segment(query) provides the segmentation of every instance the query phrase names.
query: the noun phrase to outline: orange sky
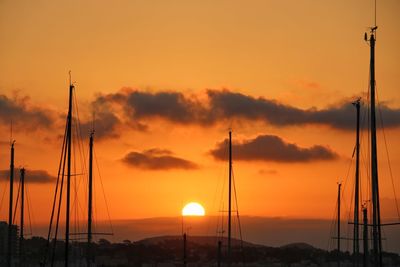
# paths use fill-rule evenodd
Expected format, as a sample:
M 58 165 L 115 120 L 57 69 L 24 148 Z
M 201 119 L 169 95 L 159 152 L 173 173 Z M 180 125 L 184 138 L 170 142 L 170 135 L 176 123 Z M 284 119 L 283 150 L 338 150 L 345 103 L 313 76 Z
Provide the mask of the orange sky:
M 197 201 L 203 204 L 208 214 L 216 214 L 220 204 L 222 181 L 227 178 L 227 163 L 214 158 L 209 152 L 228 136 L 227 130 L 232 127 L 234 141 L 242 144 L 259 136 L 278 136 L 283 143 L 296 144 L 298 149 L 309 149 L 320 145 L 332 158 L 313 157 L 303 151 L 309 159 L 275 162 L 270 159 L 235 160 L 241 156 L 234 153 L 234 167 L 241 213 L 248 215 L 330 218 L 334 210 L 337 181 L 346 179 L 355 138 L 353 130 L 316 118 L 305 123 L 282 123 L 279 116 L 269 112 L 266 120 L 262 117 L 267 104 L 278 103 L 297 111 L 333 110 L 367 93 L 368 79 L 369 48 L 363 40 L 363 34 L 373 23 L 373 1 L 314 1 L 310 0 L 260 1 L 120 1 L 42 1 L 0 1 L 0 59 L 1 116 L 0 170 L 8 169 L 9 120 L 15 120 L 16 165 L 56 175 L 68 98 L 68 71 L 72 70 L 82 123 L 91 119 L 92 102 L 106 99 L 104 106 L 95 106 L 101 112 L 111 112 L 119 121 L 114 128 L 103 129 L 107 135 L 96 143 L 96 151 L 112 219 L 177 216 L 186 202 Z M 400 172 L 399 130 L 400 98 L 398 83 L 400 64 L 400 18 L 400 2 L 396 0 L 378 1 L 377 82 L 380 99 L 394 115 L 384 122 L 394 124 L 385 131 L 397 191 L 400 191 L 398 176 Z M 29 184 L 34 220 L 44 222 L 48 220 L 55 183 Z M 251 102 L 257 115 L 252 116 L 238 106 L 238 116 L 216 113 L 221 106 L 212 109 L 208 90 L 233 97 L 236 93 Z M 128 100 L 135 92 L 151 98 L 165 92 L 182 97 L 184 113 L 157 106 L 162 111 L 155 111 L 144 104 L 140 115 L 138 103 Z M 169 156 L 179 160 L 175 169 L 153 170 L 147 166 L 129 165 L 124 159 L 131 151 L 149 157 Z M 384 144 L 380 138 L 379 155 L 382 197 L 393 198 Z M 99 187 L 97 219 L 107 218 Z M 8 202 L 4 200 L 0 208 L 0 219 L 5 221 Z M 48 124 L 36 120 L 40 112 L 52 119 Z M 203 115 L 216 116 L 212 122 L 204 121 Z M 7 189 L 4 180 L 0 185 L 0 195 Z M 151 149 L 169 150 L 172 154 L 163 151 L 147 152 Z M 139 129 L 138 123 L 146 125 L 147 130 Z M 13 109 L 6 103 L 12 103 L 21 109 Z M 87 150 L 87 137 L 83 144 Z

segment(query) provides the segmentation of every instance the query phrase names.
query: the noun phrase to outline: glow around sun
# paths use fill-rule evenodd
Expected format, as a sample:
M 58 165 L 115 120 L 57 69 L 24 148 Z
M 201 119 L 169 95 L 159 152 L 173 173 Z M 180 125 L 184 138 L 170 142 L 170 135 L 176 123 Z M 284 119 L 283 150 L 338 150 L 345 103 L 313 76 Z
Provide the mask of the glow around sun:
M 182 210 L 182 216 L 203 216 L 205 215 L 205 211 L 202 205 L 196 202 L 192 202 L 187 204 L 186 204 Z

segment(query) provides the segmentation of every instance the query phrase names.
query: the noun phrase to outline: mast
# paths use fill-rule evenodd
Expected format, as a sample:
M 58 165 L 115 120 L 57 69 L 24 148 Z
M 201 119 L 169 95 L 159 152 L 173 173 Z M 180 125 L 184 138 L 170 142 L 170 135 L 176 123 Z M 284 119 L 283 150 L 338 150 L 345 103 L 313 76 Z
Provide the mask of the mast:
M 228 266 L 231 266 L 231 211 L 231 202 L 232 182 L 232 133 L 230 129 L 229 134 L 229 190 L 228 209 Z
M 8 245 L 7 262 L 8 266 L 11 267 L 12 265 L 12 233 L 13 207 L 13 193 L 14 173 L 14 147 L 15 141 L 11 141 L 11 149 L 10 170 L 10 181 L 9 187 L 10 185 L 9 202 L 9 210 L 8 239 Z
M 368 239 L 368 221 L 367 210 L 367 206 L 365 205 L 363 209 L 363 249 L 364 253 L 363 258 L 363 267 L 367 267 L 368 265 L 368 257 L 369 252 Z
M 218 242 L 218 247 L 217 262 L 217 267 L 221 267 L 221 263 L 222 253 L 221 249 L 222 251 L 222 243 L 220 239 Z
M 187 237 L 186 233 L 184 233 L 183 238 L 183 266 L 186 267 L 187 265 Z
M 353 248 L 354 266 L 359 266 L 359 190 L 360 192 L 359 185 L 360 181 L 359 176 L 359 163 L 360 143 L 359 139 L 360 129 L 360 99 L 353 103 L 356 108 L 357 113 L 356 126 L 356 159 L 355 182 L 355 188 L 354 211 L 354 219 L 353 242 Z
M 341 240 L 340 231 L 340 211 L 341 205 L 340 201 L 341 191 L 341 183 L 339 183 L 338 186 L 338 202 L 337 219 L 337 236 L 338 234 L 337 243 L 337 266 L 340 267 L 340 238 Z
M 20 233 L 19 248 L 20 262 L 20 266 L 24 266 L 24 253 L 23 249 L 24 237 L 24 209 L 25 181 L 25 170 L 23 167 L 20 171 L 21 194 L 21 204 L 20 209 L 21 207 L 20 214 Z
M 92 197 L 93 165 L 93 147 L 94 135 L 94 131 L 92 131 L 90 135 L 89 148 L 89 176 L 88 205 L 88 223 L 87 244 L 87 267 L 91 267 L 92 255 L 92 203 Z
M 373 227 L 372 231 L 373 237 L 373 249 L 375 267 L 376 266 L 382 267 L 382 250 L 380 212 L 379 193 L 378 170 L 377 148 L 376 133 L 376 123 L 375 100 L 375 91 L 376 87 L 375 82 L 375 34 L 377 27 L 378 26 L 374 26 L 371 30 L 369 41 L 366 36 L 366 40 L 370 42 L 370 108 L 371 112 L 370 116 L 371 122 L 371 163 L 372 203 L 372 219 Z
M 70 216 L 70 200 L 71 166 L 71 154 L 72 132 L 72 103 L 73 91 L 74 87 L 70 80 L 69 93 L 69 105 L 68 116 L 67 137 L 67 191 L 66 202 L 67 200 L 66 209 L 66 218 L 65 241 L 65 267 L 68 267 L 69 259 L 69 238 Z

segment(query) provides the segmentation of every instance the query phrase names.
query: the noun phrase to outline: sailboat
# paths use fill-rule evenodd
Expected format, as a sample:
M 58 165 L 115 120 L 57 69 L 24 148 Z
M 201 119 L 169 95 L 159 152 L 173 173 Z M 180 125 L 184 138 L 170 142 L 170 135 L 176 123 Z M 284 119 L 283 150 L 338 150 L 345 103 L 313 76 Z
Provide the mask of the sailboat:
M 372 215 L 372 225 L 368 225 L 364 219 L 364 229 L 368 226 L 372 226 L 372 257 L 374 266 L 383 267 L 383 260 L 382 253 L 383 255 L 382 238 L 382 226 L 399 225 L 400 223 L 387 223 L 383 224 L 381 220 L 380 195 L 379 188 L 378 163 L 377 150 L 376 123 L 376 92 L 375 69 L 375 55 L 376 33 L 378 28 L 376 25 L 370 28 L 370 34 L 365 33 L 364 40 L 370 44 L 370 116 L 371 138 L 370 142 L 371 152 L 371 185 Z M 366 207 L 364 207 L 363 212 L 367 213 Z M 364 253 L 368 253 L 366 249 Z M 365 239 L 363 243 L 366 243 Z
M 364 40 L 370 45 L 370 78 L 369 82 L 370 92 L 369 98 L 370 102 L 369 118 L 370 132 L 370 161 L 368 165 L 370 169 L 371 179 L 370 206 L 372 208 L 368 217 L 368 208 L 367 202 L 361 205 L 360 193 L 361 189 L 360 167 L 360 98 L 352 103 L 356 108 L 356 141 L 354 153 L 356 154 L 355 171 L 353 221 L 348 223 L 353 224 L 353 235 L 352 240 L 353 244 L 353 266 L 361 266 L 360 245 L 362 239 L 363 249 L 363 257 L 362 262 L 363 266 L 369 266 L 372 262 L 372 266 L 383 267 L 382 228 L 383 226 L 399 225 L 400 223 L 381 223 L 381 216 L 380 198 L 379 183 L 378 166 L 377 143 L 376 106 L 375 56 L 376 32 L 378 28 L 376 25 L 370 28 L 370 32 L 364 34 Z M 348 239 L 346 238 L 340 238 L 340 188 L 339 186 L 338 207 L 338 218 L 337 222 L 338 226 L 337 234 L 338 254 L 338 266 L 340 266 L 340 239 Z M 369 240 L 372 240 L 372 256 L 369 255 Z M 369 237 L 369 229 L 372 228 L 372 235 Z M 362 238 L 360 238 L 360 227 L 362 227 Z M 360 210 L 362 214 L 362 222 L 360 222 Z M 367 220 L 370 216 L 370 222 Z
M 375 17 L 375 25 L 369 28 L 369 32 L 364 34 L 364 39 L 368 44 L 370 48 L 369 79 L 369 115 L 368 113 L 370 136 L 369 142 L 370 150 L 370 161 L 368 165 L 370 169 L 371 182 L 370 189 L 370 199 L 364 199 L 366 202 L 361 205 L 360 193 L 361 189 L 360 168 L 360 98 L 352 103 L 356 109 L 356 141 L 354 153 L 356 153 L 354 193 L 353 221 L 348 223 L 353 224 L 352 250 L 353 254 L 353 266 L 360 266 L 362 261 L 362 266 L 369 266 L 372 262 L 372 266 L 383 267 L 383 261 L 382 232 L 382 227 L 386 226 L 399 225 L 400 223 L 396 222 L 392 223 L 382 223 L 381 216 L 378 164 L 377 137 L 377 120 L 376 116 L 377 102 L 376 91 L 375 64 L 376 33 L 378 28 Z M 338 227 L 337 231 L 337 235 L 338 254 L 340 251 L 340 211 L 338 211 L 337 220 Z M 363 249 L 363 257 L 361 262 L 360 245 L 360 241 L 362 241 Z M 369 240 L 372 240 L 372 255 L 370 255 L 369 246 Z M 340 192 L 339 190 L 338 205 L 338 209 L 340 204 Z M 362 238 L 360 238 L 360 227 L 362 227 Z M 362 222 L 360 222 L 360 211 L 362 215 Z M 338 255 L 338 267 L 340 264 L 340 260 Z M 369 236 L 369 229 L 371 229 L 371 236 Z
M 60 220 L 61 209 L 63 198 L 64 184 L 66 184 L 65 209 L 65 229 L 64 250 L 63 261 L 65 267 L 69 267 L 72 260 L 72 250 L 75 245 L 71 247 L 71 236 L 78 236 L 78 240 L 86 239 L 86 267 L 94 266 L 94 258 L 93 235 L 112 235 L 112 233 L 93 233 L 93 163 L 94 155 L 93 151 L 94 141 L 94 126 L 90 134 L 89 141 L 88 191 L 87 222 L 87 227 L 84 232 L 76 232 L 76 228 L 74 233 L 71 233 L 71 177 L 81 175 L 78 173 L 72 174 L 72 146 L 75 140 L 72 140 L 73 134 L 79 134 L 79 124 L 76 128 L 76 132 L 71 131 L 73 127 L 72 122 L 79 123 L 79 119 L 73 119 L 74 95 L 74 87 L 70 77 L 69 92 L 69 105 L 65 131 L 63 142 L 55 191 L 47 238 L 46 252 L 41 266 L 46 266 L 49 259 L 50 266 L 54 267 L 57 256 L 56 251 Z M 75 203 L 77 200 L 77 190 L 75 187 Z M 76 165 L 75 161 L 73 166 L 74 170 Z M 85 238 L 79 237 L 83 235 L 87 236 Z M 66 177 L 66 182 L 63 181 Z M 80 265 L 85 264 L 82 262 Z
M 232 132 L 230 129 L 229 133 L 228 146 L 229 150 L 228 155 L 229 153 L 228 160 L 228 201 L 227 232 L 227 246 L 226 257 L 225 261 L 227 266 L 229 267 L 233 265 L 233 257 L 232 248 L 233 250 L 232 241 L 232 212 L 234 212 L 232 209 L 233 204 L 232 203 L 232 195 L 233 193 L 236 207 L 236 213 L 239 231 L 240 239 L 240 245 L 243 254 L 243 241 L 240 221 L 238 208 L 237 201 L 236 189 L 235 184 L 233 173 L 232 156 Z M 217 257 L 217 266 L 222 266 L 223 257 L 222 256 L 222 250 L 223 240 L 222 238 L 218 241 L 217 250 L 218 248 Z M 224 231 L 218 232 L 223 235 Z
M 8 267 L 11 267 L 13 264 L 13 240 L 12 240 L 14 228 L 13 223 L 13 196 L 14 174 L 14 149 L 15 141 L 11 141 L 10 146 L 11 144 L 11 148 L 10 169 L 10 177 L 9 184 L 10 188 L 9 195 L 9 215 L 7 241 L 7 257 L 6 262 Z
M 70 258 L 70 217 L 71 175 L 72 177 L 71 166 L 72 158 L 71 160 L 72 142 L 72 128 L 73 100 L 74 86 L 71 81 L 71 77 L 70 75 L 69 90 L 69 101 L 66 125 L 62 147 L 62 150 L 60 159 L 55 191 L 47 238 L 46 252 L 41 265 L 46 267 L 47 263 L 49 250 L 52 242 L 52 247 L 50 259 L 50 266 L 55 266 L 56 250 L 58 235 L 60 216 L 64 185 L 64 179 L 66 176 L 66 185 L 67 187 L 66 192 L 65 223 L 64 258 L 64 266 L 68 267 Z M 52 241 L 53 228 L 54 218 L 55 222 L 54 236 Z

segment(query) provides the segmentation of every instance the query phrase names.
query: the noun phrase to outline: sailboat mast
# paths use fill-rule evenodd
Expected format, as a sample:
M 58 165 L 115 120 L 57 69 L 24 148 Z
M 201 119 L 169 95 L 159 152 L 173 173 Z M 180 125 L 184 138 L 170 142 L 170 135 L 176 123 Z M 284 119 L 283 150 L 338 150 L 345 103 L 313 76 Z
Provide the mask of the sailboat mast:
M 89 267 L 91 266 L 92 254 L 92 250 L 91 246 L 92 240 L 92 195 L 93 173 L 93 147 L 94 135 L 94 131 L 92 131 L 90 135 L 89 148 L 89 179 L 88 200 L 88 225 L 87 246 L 87 266 Z
M 65 267 L 68 267 L 69 259 L 69 245 L 70 211 L 70 201 L 71 167 L 71 154 L 72 132 L 72 103 L 73 91 L 74 87 L 70 81 L 69 94 L 69 105 L 68 116 L 67 139 L 67 190 L 66 203 L 67 201 L 66 208 L 66 218 L 65 241 Z
M 188 234 L 184 233 L 183 238 L 183 266 L 186 267 L 187 265 L 187 235 Z
M 337 202 L 338 200 L 337 220 L 337 266 L 340 267 L 340 242 L 341 238 L 340 233 L 341 233 L 340 226 L 340 218 L 341 210 L 340 212 L 341 206 L 341 198 L 340 200 L 341 192 L 341 183 L 339 183 L 338 186 L 338 197 Z
M 230 129 L 229 134 L 229 191 L 228 196 L 229 194 L 228 205 L 228 266 L 231 266 L 231 212 L 232 214 L 231 206 L 231 202 L 232 182 L 232 133 Z
M 20 214 L 20 235 L 19 248 L 20 262 L 20 266 L 24 266 L 24 253 L 23 249 L 24 237 L 24 209 L 25 181 L 25 170 L 23 167 L 20 171 L 21 194 L 21 204 L 20 209 L 21 207 Z
M 8 236 L 8 245 L 7 262 L 8 266 L 11 267 L 12 265 L 12 230 L 13 210 L 13 193 L 14 173 L 14 147 L 15 141 L 12 141 L 11 145 L 11 149 L 10 170 L 10 181 L 9 206 L 9 215 Z
M 368 221 L 367 210 L 367 206 L 365 205 L 363 209 L 363 249 L 364 253 L 363 258 L 363 267 L 368 267 L 369 250 L 368 239 Z
M 376 266 L 382 266 L 382 259 L 381 250 L 382 246 L 381 237 L 380 209 L 379 196 L 378 169 L 377 149 L 376 132 L 376 123 L 375 100 L 375 88 L 376 90 L 375 80 L 375 32 L 377 28 L 376 26 L 371 29 L 371 33 L 369 41 L 370 45 L 370 108 L 371 112 L 370 116 L 371 120 L 371 170 L 372 180 L 371 178 L 372 186 L 372 198 L 373 212 L 372 210 L 373 227 L 372 231 L 373 235 L 373 244 L 374 262 Z
M 221 267 L 222 250 L 222 241 L 219 240 L 218 243 L 218 247 L 217 262 L 217 267 Z
M 354 262 L 354 266 L 359 266 L 359 207 L 360 209 L 359 200 L 359 194 L 360 188 L 359 190 L 360 184 L 359 186 L 360 181 L 359 176 L 359 165 L 360 143 L 359 139 L 360 129 L 360 100 L 358 99 L 354 104 L 356 108 L 357 115 L 356 124 L 357 122 L 356 131 L 356 159 L 355 182 L 355 188 L 354 211 L 354 219 L 353 242 L 353 250 Z

